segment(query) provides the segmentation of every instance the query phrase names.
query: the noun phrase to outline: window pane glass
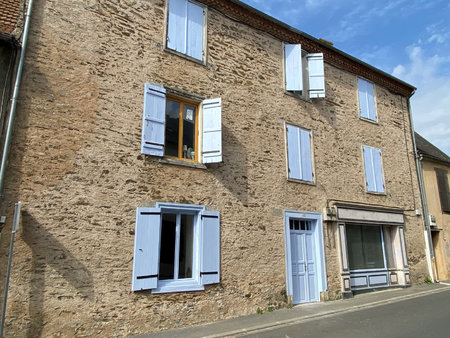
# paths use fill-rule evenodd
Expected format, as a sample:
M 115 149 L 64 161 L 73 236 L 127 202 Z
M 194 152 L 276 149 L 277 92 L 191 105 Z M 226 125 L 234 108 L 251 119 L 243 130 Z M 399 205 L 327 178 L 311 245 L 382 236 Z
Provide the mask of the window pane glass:
M 193 263 L 194 225 L 194 215 L 181 215 L 180 240 L 179 270 L 179 278 L 192 278 Z
M 363 243 L 365 263 L 365 268 L 373 269 L 374 268 L 384 268 L 384 260 L 382 244 L 380 226 L 362 226 Z
M 183 108 L 183 158 L 191 159 L 195 159 L 195 117 L 196 111 L 195 107 L 191 106 L 185 104 Z
M 160 255 L 159 280 L 174 279 L 174 265 L 175 247 L 176 225 L 176 214 L 163 214 L 162 217 L 161 242 L 160 249 Z
M 361 226 L 357 225 L 346 225 L 347 245 L 348 251 L 349 265 L 351 270 L 363 269 L 364 267 L 363 246 L 362 241 L 361 230 Z
M 174 156 L 178 157 L 179 132 L 179 121 L 180 103 L 167 99 L 166 104 L 166 109 L 165 144 L 165 154 L 170 156 Z
M 384 260 L 380 226 L 347 225 L 346 229 L 347 231 L 347 243 L 349 259 L 349 265 L 351 270 L 365 269 L 384 268 Z

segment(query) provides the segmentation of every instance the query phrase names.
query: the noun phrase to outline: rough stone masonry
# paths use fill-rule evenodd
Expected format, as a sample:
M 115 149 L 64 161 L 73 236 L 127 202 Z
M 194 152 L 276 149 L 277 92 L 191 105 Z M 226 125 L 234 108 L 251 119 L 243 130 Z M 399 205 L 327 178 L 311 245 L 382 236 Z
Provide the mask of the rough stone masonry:
M 422 219 L 413 212 L 421 207 L 406 97 L 375 84 L 378 124 L 359 119 L 356 75 L 325 62 L 326 98 L 312 101 L 300 99 L 284 92 L 282 41 L 269 34 L 232 19 L 211 8 L 207 12 L 207 64 L 202 65 L 165 50 L 166 3 L 161 0 L 100 0 L 68 1 L 35 0 L 32 20 L 2 209 L 10 224 L 14 202 L 23 201 L 23 222 L 16 243 L 8 302 L 6 332 L 10 336 L 122 336 L 185 326 L 253 313 L 259 308 L 287 306 L 283 209 L 321 212 L 329 200 L 349 201 L 403 209 L 405 214 L 405 234 L 412 283 L 421 282 L 427 274 Z M 207 286 L 205 291 L 163 294 L 131 291 L 135 208 L 155 201 L 205 205 L 221 213 L 221 283 Z M 203 169 L 161 163 L 140 153 L 141 126 L 144 83 L 154 83 L 178 89 L 206 98 L 222 97 L 223 162 Z M 286 180 L 285 121 L 313 130 L 315 184 L 302 184 Z M 336 225 L 323 223 L 328 289 L 323 299 L 338 299 L 342 293 Z M 366 194 L 361 144 L 370 144 L 382 150 L 386 195 Z M 1 265 L 6 265 L 10 226 L 2 234 Z

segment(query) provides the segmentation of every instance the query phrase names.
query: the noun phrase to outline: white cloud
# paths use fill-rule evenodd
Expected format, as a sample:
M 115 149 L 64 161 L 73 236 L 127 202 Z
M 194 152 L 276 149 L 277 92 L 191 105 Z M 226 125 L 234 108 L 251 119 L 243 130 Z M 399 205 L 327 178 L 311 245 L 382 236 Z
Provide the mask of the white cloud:
M 411 107 L 413 114 L 415 129 L 423 136 L 436 146 L 446 153 L 450 155 L 450 94 L 450 77 L 441 72 L 441 69 L 450 66 L 450 62 L 449 58 L 436 55 L 426 55 L 420 46 L 415 45 L 407 48 L 409 59 L 408 64 L 399 64 L 394 68 L 393 75 L 417 87 L 417 91 L 411 99 Z

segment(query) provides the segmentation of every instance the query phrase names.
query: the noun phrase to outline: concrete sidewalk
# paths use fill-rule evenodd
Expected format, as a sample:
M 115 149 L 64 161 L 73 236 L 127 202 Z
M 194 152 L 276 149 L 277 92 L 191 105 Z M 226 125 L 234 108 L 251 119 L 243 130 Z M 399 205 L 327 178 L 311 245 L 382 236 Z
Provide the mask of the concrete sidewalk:
M 298 305 L 290 309 L 280 309 L 270 313 L 266 312 L 261 315 L 255 314 L 186 328 L 170 330 L 152 334 L 135 336 L 138 337 L 152 337 L 156 338 L 179 337 L 187 338 L 196 337 L 230 337 L 249 332 L 291 324 L 304 322 L 322 317 L 327 317 L 339 313 L 350 312 L 394 302 L 398 302 L 407 299 L 418 297 L 422 297 L 430 294 L 442 292 L 450 292 L 450 282 L 442 282 L 438 284 L 413 286 L 408 288 L 401 288 L 370 292 L 357 295 L 349 299 L 317 303 Z

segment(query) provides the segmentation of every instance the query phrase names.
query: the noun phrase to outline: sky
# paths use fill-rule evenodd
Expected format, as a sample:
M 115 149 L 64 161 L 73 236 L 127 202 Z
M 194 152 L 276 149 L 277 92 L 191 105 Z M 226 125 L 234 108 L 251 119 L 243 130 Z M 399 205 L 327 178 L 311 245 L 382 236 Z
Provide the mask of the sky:
M 388 73 L 418 88 L 411 99 L 411 107 L 415 130 L 438 148 L 450 156 L 450 1 L 446 0 L 265 0 L 241 0 L 245 3 L 271 16 L 316 38 L 322 38 L 334 43 L 335 47 Z

